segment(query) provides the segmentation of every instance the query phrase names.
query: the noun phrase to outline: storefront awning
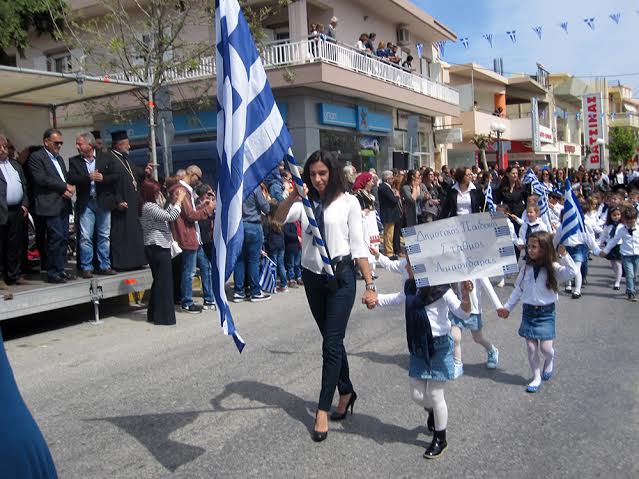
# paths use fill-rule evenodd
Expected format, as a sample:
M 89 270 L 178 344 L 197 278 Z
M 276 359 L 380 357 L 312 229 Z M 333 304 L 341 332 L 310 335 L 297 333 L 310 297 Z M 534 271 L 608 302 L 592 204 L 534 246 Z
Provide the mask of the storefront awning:
M 624 103 L 624 108 L 626 112 L 637 113 L 638 111 L 637 107 L 633 105 L 626 103 Z

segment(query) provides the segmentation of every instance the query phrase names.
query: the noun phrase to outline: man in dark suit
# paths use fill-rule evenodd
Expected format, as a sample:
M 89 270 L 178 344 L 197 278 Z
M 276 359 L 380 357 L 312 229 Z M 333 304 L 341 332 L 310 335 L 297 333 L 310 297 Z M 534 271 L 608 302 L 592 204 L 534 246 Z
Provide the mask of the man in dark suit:
M 109 275 L 115 274 L 110 262 L 110 239 L 111 211 L 116 207 L 114 192 L 114 186 L 119 178 L 113 167 L 111 157 L 97 148 L 95 137 L 90 133 L 84 133 L 77 136 L 76 144 L 79 154 L 69 159 L 69 169 L 67 181 L 71 184 L 76 186 L 76 218 L 78 227 L 79 259 L 79 267 L 83 278 L 89 278 L 93 277 L 94 236 L 97 236 L 97 256 L 99 268 L 98 274 Z
M 380 217 L 384 227 L 383 236 L 383 240 L 385 251 L 385 255 L 396 260 L 399 251 L 393 251 L 393 241 L 395 224 L 400 221 L 401 213 L 399 202 L 400 201 L 399 192 L 393 192 L 392 188 L 390 184 L 393 178 L 393 173 L 390 171 L 384 171 L 382 174 L 382 182 L 379 186 L 378 191 L 380 210 Z
M 31 154 L 28 161 L 34 184 L 35 207 L 39 215 L 46 218 L 47 248 L 47 274 L 49 283 L 64 283 L 72 277 L 65 271 L 69 223 L 69 216 L 71 212 L 71 200 L 76 188 L 68 182 L 65 164 L 59 153 L 63 144 L 62 133 L 56 129 L 47 129 L 43 135 L 43 142 L 44 148 Z
M 0 289 L 4 289 L 7 284 L 21 284 L 26 282 L 20 277 L 23 249 L 25 245 L 23 240 L 25 217 L 28 213 L 28 198 L 24 173 L 19 163 L 9 157 L 8 142 L 6 136 L 0 135 Z

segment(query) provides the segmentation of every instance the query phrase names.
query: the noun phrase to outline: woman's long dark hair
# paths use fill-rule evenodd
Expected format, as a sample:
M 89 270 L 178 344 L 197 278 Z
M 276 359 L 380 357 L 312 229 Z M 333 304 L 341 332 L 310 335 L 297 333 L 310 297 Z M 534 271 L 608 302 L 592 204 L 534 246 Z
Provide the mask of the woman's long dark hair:
M 335 156 L 328 151 L 318 150 L 310 155 L 305 164 L 303 169 L 302 178 L 309 190 L 308 196 L 311 200 L 320 201 L 319 194 L 312 184 L 310 176 L 310 167 L 317 162 L 321 162 L 329 169 L 329 178 L 325 193 L 324 204 L 325 208 L 336 199 L 341 194 L 347 191 L 341 169 Z
M 501 191 L 510 190 L 510 183 L 509 174 L 514 168 L 519 172 L 519 167 L 511 166 L 506 169 L 499 186 L 499 190 Z M 522 184 L 521 183 L 521 178 L 518 177 L 516 184 L 514 185 L 514 189 L 521 188 Z
M 557 292 L 558 290 L 558 286 L 553 263 L 557 261 L 557 256 L 553 242 L 553 234 L 546 232 L 539 231 L 531 234 L 528 240 L 528 242 L 534 239 L 538 241 L 542 254 L 540 258 L 536 261 L 529 260 L 529 264 L 544 267 L 547 273 L 546 287 L 551 290 Z

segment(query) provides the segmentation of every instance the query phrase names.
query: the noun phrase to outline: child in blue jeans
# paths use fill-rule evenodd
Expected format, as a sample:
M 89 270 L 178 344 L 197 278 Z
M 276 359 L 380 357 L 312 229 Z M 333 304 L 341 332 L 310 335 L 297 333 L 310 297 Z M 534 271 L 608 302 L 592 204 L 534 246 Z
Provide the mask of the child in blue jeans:
M 280 293 L 285 293 L 289 291 L 288 286 L 288 282 L 284 263 L 285 247 L 285 236 L 283 230 L 283 225 L 274 219 L 277 211 L 277 205 L 271 205 L 269 214 L 264 226 L 264 236 L 268 254 L 272 261 L 276 264 L 277 272 L 280 282 L 280 286 L 275 289 Z
M 298 288 L 298 281 L 301 282 L 301 251 L 298 234 L 297 222 L 293 223 L 288 223 L 283 226 L 283 230 L 285 242 L 285 248 L 284 261 L 288 278 L 288 286 L 294 288 Z

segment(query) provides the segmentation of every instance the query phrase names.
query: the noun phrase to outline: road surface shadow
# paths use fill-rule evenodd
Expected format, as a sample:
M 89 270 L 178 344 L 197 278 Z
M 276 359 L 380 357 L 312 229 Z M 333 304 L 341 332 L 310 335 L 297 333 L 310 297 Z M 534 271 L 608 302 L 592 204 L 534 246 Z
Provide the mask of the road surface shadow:
M 527 379 L 521 376 L 507 373 L 500 369 L 495 369 L 491 370 L 486 368 L 485 364 L 474 364 L 464 363 L 464 375 L 481 379 L 487 379 L 495 382 L 512 385 L 521 386 L 527 384 Z
M 361 351 L 363 352 L 348 353 L 348 357 L 358 357 L 363 358 L 375 363 L 385 365 L 394 365 L 399 367 L 408 372 L 410 358 L 408 354 L 405 353 L 401 354 L 389 355 L 371 351 Z
M 238 381 L 226 385 L 224 391 L 210 401 L 215 411 L 233 411 L 234 408 L 225 409 L 220 403 L 232 395 L 237 395 L 247 400 L 256 401 L 271 407 L 278 408 L 303 425 L 310 435 L 314 424 L 314 411 L 317 403 L 305 400 L 279 387 L 254 381 Z M 418 440 L 418 435 L 426 430 L 425 424 L 410 430 L 403 427 L 385 423 L 375 417 L 357 412 L 349 417 L 347 421 L 341 422 L 341 428 L 337 427 L 337 423 L 330 423 L 330 434 L 339 433 L 352 434 L 363 438 L 372 440 L 379 444 L 398 443 L 426 447 L 428 443 Z

